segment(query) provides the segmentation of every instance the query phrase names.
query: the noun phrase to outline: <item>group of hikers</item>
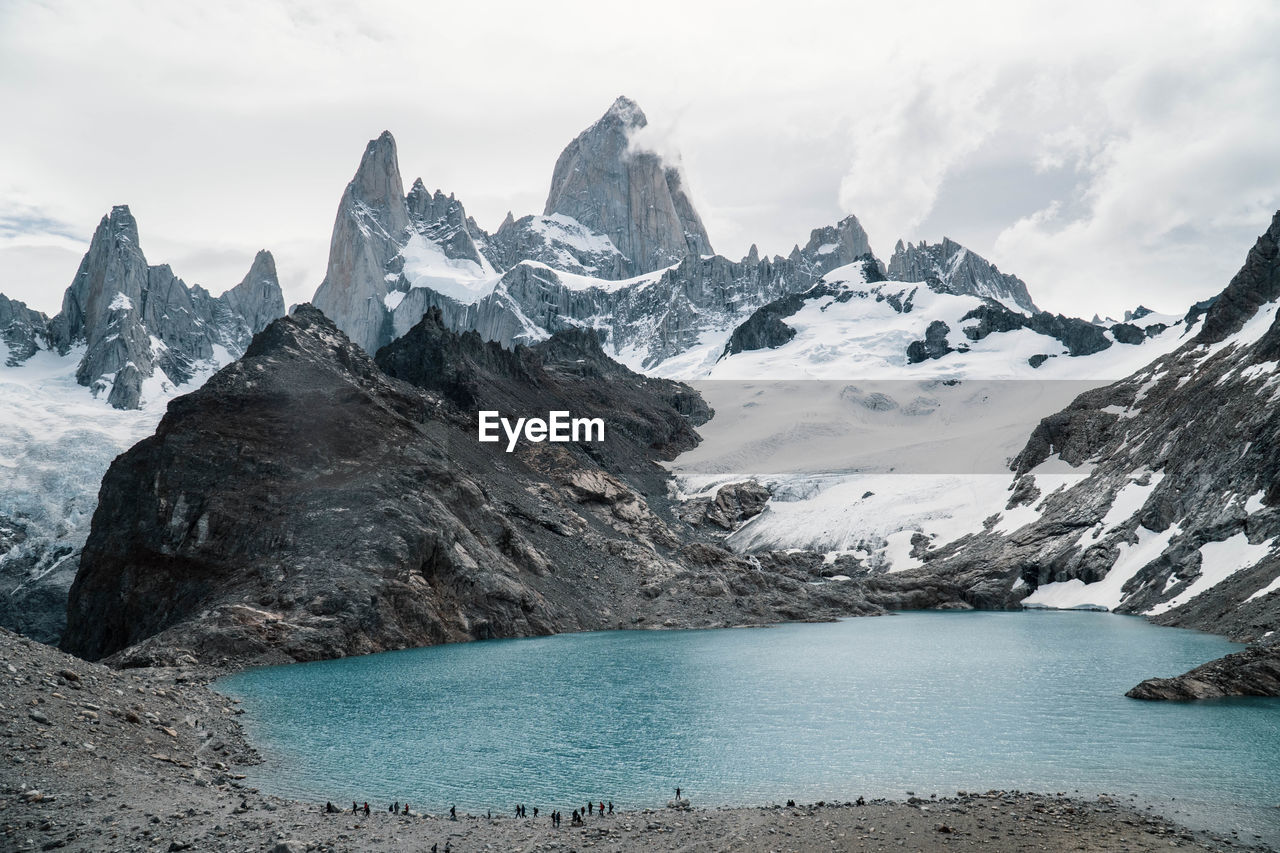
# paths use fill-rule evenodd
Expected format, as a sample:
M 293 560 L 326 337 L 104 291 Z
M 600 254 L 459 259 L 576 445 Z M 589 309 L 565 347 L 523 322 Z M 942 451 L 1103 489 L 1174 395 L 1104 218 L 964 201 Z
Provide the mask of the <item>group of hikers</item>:
M 589 802 L 580 810 L 574 809 L 571 816 L 571 826 L 582 826 L 585 822 L 585 817 L 597 815 L 602 816 L 614 814 L 614 804 L 610 801 Z M 372 811 L 368 802 L 352 801 L 351 814 L 369 816 Z M 408 816 L 411 814 L 409 805 L 395 802 L 388 806 L 387 811 L 392 814 Z M 519 818 L 529 817 L 527 806 L 518 803 L 515 807 L 515 816 Z M 553 828 L 562 825 L 562 815 L 558 810 L 552 812 L 550 816 Z M 332 814 L 343 812 L 330 801 L 326 803 L 325 812 Z M 451 806 L 449 813 L 451 820 L 457 821 L 456 806 Z M 540 810 L 535 806 L 532 811 L 532 817 L 536 819 Z M 676 788 L 677 798 L 680 794 L 680 789 Z M 492 810 L 487 815 L 492 819 Z

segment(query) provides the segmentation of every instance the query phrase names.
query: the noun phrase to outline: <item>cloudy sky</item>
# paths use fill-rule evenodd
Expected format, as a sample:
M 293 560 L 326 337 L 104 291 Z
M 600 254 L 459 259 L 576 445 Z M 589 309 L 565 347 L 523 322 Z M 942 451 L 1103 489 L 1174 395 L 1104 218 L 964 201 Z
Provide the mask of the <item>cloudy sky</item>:
M 649 2 L 608 11 L 601 3 L 271 2 L 0 2 L 0 291 L 55 312 L 98 219 L 117 202 L 132 205 L 147 257 L 218 293 L 239 281 L 259 247 L 274 251 L 289 301 L 307 300 L 322 277 L 335 207 L 368 139 L 389 128 L 397 137 L 403 175 L 455 193 L 484 228 L 495 229 L 506 212 L 541 212 L 555 158 L 564 144 L 625 92 L 644 107 L 659 145 L 681 152 L 689 184 L 717 250 L 736 259 L 755 241 L 764 253 L 785 253 L 815 227 L 856 212 L 883 259 L 898 240 L 954 238 L 1024 279 L 1041 306 L 1074 314 L 1113 313 L 1140 303 L 1172 312 L 1223 287 L 1280 203 L 1280 5 L 1272 2 L 834 2 Z

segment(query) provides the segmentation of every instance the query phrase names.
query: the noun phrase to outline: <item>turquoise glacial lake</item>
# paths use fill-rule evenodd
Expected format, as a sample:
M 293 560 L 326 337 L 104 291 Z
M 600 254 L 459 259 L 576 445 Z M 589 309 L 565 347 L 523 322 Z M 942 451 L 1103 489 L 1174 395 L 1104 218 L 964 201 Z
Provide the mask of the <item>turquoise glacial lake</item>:
M 264 758 L 249 780 L 264 791 L 313 801 L 409 802 L 417 810 L 509 813 L 516 803 L 567 812 L 591 798 L 629 809 L 663 806 L 679 785 L 698 806 L 830 801 L 1003 789 L 1115 795 L 1195 827 L 1238 832 L 1244 841 L 1280 841 L 1280 699 L 1238 699 L 1176 704 L 1127 700 L 1123 692 L 1145 677 L 1174 675 L 1238 647 L 1213 635 L 1153 626 L 1138 618 L 1090 612 L 918 613 L 756 629 L 603 632 L 453 645 L 246 671 L 218 681 L 215 688 L 244 702 L 246 728 Z

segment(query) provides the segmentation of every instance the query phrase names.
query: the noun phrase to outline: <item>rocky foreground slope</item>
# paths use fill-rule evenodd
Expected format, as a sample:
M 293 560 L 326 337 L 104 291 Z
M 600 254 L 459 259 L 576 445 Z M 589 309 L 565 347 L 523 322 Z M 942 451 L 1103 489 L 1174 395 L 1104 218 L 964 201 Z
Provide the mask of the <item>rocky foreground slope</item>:
M 215 375 L 203 388 L 173 402 L 155 434 L 116 460 L 103 481 L 101 499 L 70 600 L 63 648 L 90 660 L 108 657 L 127 665 L 172 661 L 183 654 L 212 665 L 323 658 L 452 641 L 636 626 L 717 626 L 878 613 L 885 607 L 1003 605 L 1005 593 L 982 572 L 939 580 L 910 573 L 867 579 L 866 583 L 824 583 L 841 565 L 827 566 L 818 555 L 732 555 L 709 532 L 729 514 L 752 511 L 745 497 L 703 508 L 704 518 L 677 518 L 667 491 L 667 473 L 656 463 L 697 442 L 692 427 L 710 415 L 699 397 L 682 384 L 637 375 L 606 358 L 593 333 L 563 333 L 536 347 L 511 350 L 445 329 L 439 313 L 429 313 L 412 332 L 371 359 L 315 309 L 305 305 L 258 334 L 242 359 Z M 483 407 L 512 415 L 559 410 L 606 419 L 606 441 L 598 444 L 523 443 L 514 453 L 476 439 L 476 411 Z

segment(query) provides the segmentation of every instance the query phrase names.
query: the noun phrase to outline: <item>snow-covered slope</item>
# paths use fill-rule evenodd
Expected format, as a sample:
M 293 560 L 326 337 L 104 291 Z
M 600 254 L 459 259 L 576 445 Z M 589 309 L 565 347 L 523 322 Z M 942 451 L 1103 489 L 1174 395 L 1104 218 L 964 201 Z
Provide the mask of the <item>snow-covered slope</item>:
M 692 368 L 708 379 L 693 382 L 717 415 L 699 430 L 705 441 L 671 464 L 685 495 L 706 496 L 727 483 L 754 478 L 773 492 L 765 510 L 730 536 L 729 543 L 744 550 L 798 548 L 859 556 L 871 570 L 899 570 L 919 565 L 919 554 L 991 525 L 1000 530 L 1026 523 L 1029 513 L 1005 509 L 1010 485 L 1009 465 L 1039 421 L 1080 395 L 1177 348 L 1190 332 L 1184 317 L 1147 315 L 1133 335 L 1101 328 L 1080 320 L 1011 311 L 980 297 L 937 292 L 930 283 L 885 281 L 874 264 L 860 262 L 831 270 L 810 290 L 762 308 L 730 336 L 718 360 Z M 1062 484 L 1080 479 L 1086 473 L 1062 464 L 1054 475 Z

